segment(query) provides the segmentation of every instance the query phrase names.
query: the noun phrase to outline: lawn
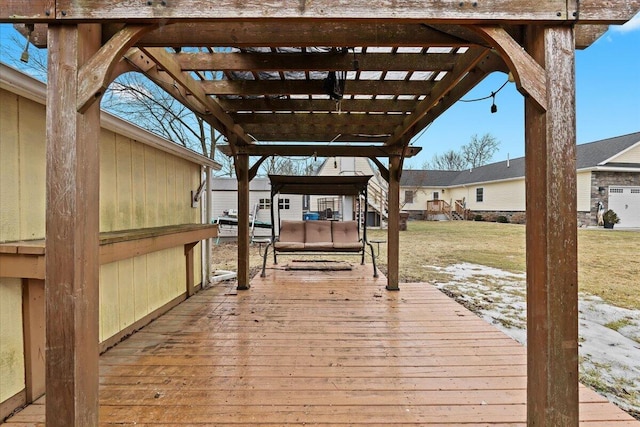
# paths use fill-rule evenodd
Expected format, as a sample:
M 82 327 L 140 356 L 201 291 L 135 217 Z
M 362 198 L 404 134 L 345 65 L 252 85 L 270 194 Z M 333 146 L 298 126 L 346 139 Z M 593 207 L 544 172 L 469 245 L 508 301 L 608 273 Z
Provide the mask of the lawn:
M 432 282 L 445 278 L 445 274 L 431 267 L 445 267 L 464 262 L 482 265 L 521 274 L 526 271 L 525 226 L 521 225 L 466 221 L 444 222 L 410 221 L 407 230 L 400 233 L 400 269 L 399 276 L 401 282 Z M 580 291 L 601 297 L 610 304 L 625 308 L 640 309 L 640 232 L 613 230 L 578 229 L 578 266 Z M 236 271 L 236 244 L 221 244 L 214 247 L 213 260 L 214 268 Z M 257 246 L 251 246 L 250 263 L 254 272 L 262 263 Z M 381 243 L 378 264 L 386 273 L 386 245 Z M 386 230 L 370 230 L 367 239 L 386 239 Z
M 441 279 L 443 274 L 427 266 L 445 267 L 464 262 L 483 265 L 516 273 L 526 272 L 525 226 L 521 225 L 480 222 L 439 222 L 413 221 L 408 223 L 408 230 L 400 233 L 400 282 L 415 281 L 429 282 Z M 613 305 L 640 310 L 640 232 L 613 230 L 578 229 L 578 267 L 580 291 L 598 296 Z M 386 230 L 369 230 L 368 239 L 386 238 Z M 381 246 L 380 266 L 386 270 L 386 249 Z

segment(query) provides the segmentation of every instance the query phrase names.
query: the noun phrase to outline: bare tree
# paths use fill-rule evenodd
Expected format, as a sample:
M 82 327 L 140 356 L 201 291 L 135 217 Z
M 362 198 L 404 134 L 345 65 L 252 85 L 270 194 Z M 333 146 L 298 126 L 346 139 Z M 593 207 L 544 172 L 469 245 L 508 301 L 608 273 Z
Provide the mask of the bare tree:
M 466 168 L 467 162 L 463 154 L 454 150 L 450 150 L 440 155 L 436 154 L 432 157 L 432 161 L 425 164 L 425 169 L 442 170 L 462 170 Z
M 459 151 L 450 150 L 442 154 L 433 156 L 431 162 L 425 162 L 423 169 L 442 170 L 463 170 L 467 168 L 475 168 L 489 163 L 495 153 L 498 149 L 500 144 L 496 138 L 489 134 L 486 134 L 479 138 L 476 134 L 471 137 L 471 141 L 467 144 L 463 145 Z
M 127 73 L 118 77 L 109 87 L 102 100 L 102 107 L 108 111 L 136 124 L 145 129 L 192 150 L 209 157 L 213 157 L 211 142 L 215 135 L 204 121 L 172 96 L 140 74 L 136 73 Z
M 495 153 L 498 149 L 500 144 L 496 138 L 488 133 L 479 138 L 477 134 L 473 135 L 470 142 L 462 147 L 462 153 L 469 167 L 475 168 L 489 163 Z

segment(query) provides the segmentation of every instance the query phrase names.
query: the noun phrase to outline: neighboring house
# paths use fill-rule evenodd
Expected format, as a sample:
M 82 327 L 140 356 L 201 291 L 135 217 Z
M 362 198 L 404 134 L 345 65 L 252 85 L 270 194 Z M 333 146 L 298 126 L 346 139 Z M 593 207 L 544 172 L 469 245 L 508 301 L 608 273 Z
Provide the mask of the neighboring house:
M 371 226 L 380 226 L 387 218 L 387 183 L 381 176 L 378 170 L 368 158 L 356 157 L 330 157 L 325 160 L 318 170 L 317 175 L 322 176 L 349 175 L 371 175 L 372 177 L 369 182 L 368 191 L 367 224 Z M 321 218 L 327 218 L 327 211 L 334 218 L 345 220 L 351 220 L 356 219 L 358 207 L 356 196 L 318 196 L 310 195 L 309 202 L 309 211 L 318 213 Z
M 465 207 L 474 215 L 496 216 L 503 215 L 509 218 L 524 218 L 525 204 L 524 156 L 463 171 L 403 170 L 401 182 L 401 200 L 412 199 L 402 207 L 414 218 L 435 219 L 446 217 L 456 219 Z M 600 201 L 606 209 L 613 209 L 622 220 L 615 228 L 629 228 L 640 227 L 640 132 L 579 145 L 576 149 L 578 222 L 580 226 L 597 226 L 597 209 Z
M 212 182 L 213 218 L 232 216 L 237 216 L 238 203 L 237 178 L 213 177 Z M 249 202 L 251 219 L 255 219 L 256 223 L 271 224 L 271 186 L 268 178 L 257 177 L 250 181 L 250 191 Z M 274 205 L 275 224 L 279 223 L 278 210 L 280 212 L 282 219 L 297 220 L 303 220 L 303 197 L 299 195 L 279 195 L 277 199 L 280 207 Z M 219 233 L 219 237 L 237 237 L 237 226 L 226 225 L 221 222 Z M 257 226 L 252 229 L 252 235 L 256 237 L 271 237 L 271 228 Z

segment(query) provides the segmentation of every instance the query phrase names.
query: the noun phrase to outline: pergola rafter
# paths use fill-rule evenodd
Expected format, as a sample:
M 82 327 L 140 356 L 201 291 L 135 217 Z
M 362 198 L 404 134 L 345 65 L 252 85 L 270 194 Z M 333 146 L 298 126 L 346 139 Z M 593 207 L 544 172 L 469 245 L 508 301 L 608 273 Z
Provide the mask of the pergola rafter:
M 249 156 L 284 155 L 360 156 L 372 158 L 389 183 L 388 290 L 399 290 L 399 181 L 404 159 L 416 153 L 411 139 L 492 72 L 511 72 L 525 102 L 527 221 L 528 355 L 528 425 L 578 426 L 577 275 L 575 144 L 575 48 L 588 46 L 612 24 L 626 23 L 640 8 L 640 0 L 613 2 L 605 0 L 491 0 L 480 2 L 438 1 L 280 1 L 212 2 L 200 0 L 142 1 L 7 0 L 0 3 L 0 23 L 35 24 L 29 40 L 49 50 L 49 78 L 47 120 L 47 255 L 46 277 L 48 314 L 47 321 L 47 423 L 54 426 L 98 425 L 97 381 L 98 213 L 99 173 L 96 144 L 100 121 L 97 100 L 113 76 L 131 69 L 144 74 L 226 136 L 228 154 L 233 155 L 238 181 L 238 289 L 249 288 L 249 183 L 259 164 L 249 165 Z M 344 73 L 344 88 L 328 78 L 334 72 Z M 379 158 L 388 157 L 388 169 Z

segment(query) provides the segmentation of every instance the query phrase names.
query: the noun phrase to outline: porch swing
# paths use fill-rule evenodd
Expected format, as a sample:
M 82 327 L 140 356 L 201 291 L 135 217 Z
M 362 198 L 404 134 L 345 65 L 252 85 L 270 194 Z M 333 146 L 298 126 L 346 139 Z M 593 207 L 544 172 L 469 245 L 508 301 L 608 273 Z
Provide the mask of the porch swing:
M 269 254 L 273 253 L 274 264 L 277 264 L 277 255 L 285 253 L 303 253 L 307 254 L 324 253 L 357 254 L 361 255 L 361 264 L 364 265 L 366 252 L 371 255 L 374 273 L 373 277 L 378 277 L 373 246 L 367 239 L 367 233 L 366 210 L 368 205 L 367 190 L 371 175 L 343 176 L 301 176 L 269 175 L 271 186 L 271 223 L 273 224 L 271 240 L 264 251 L 261 277 L 265 277 L 266 263 Z M 274 208 L 274 198 L 280 194 L 339 196 L 356 196 L 358 200 L 358 220 L 340 221 L 332 219 L 316 220 L 280 220 L 280 204 L 278 204 L 278 213 L 277 236 Z M 362 213 L 361 197 L 364 198 L 364 217 Z M 362 222 L 362 238 L 360 234 L 360 222 Z

